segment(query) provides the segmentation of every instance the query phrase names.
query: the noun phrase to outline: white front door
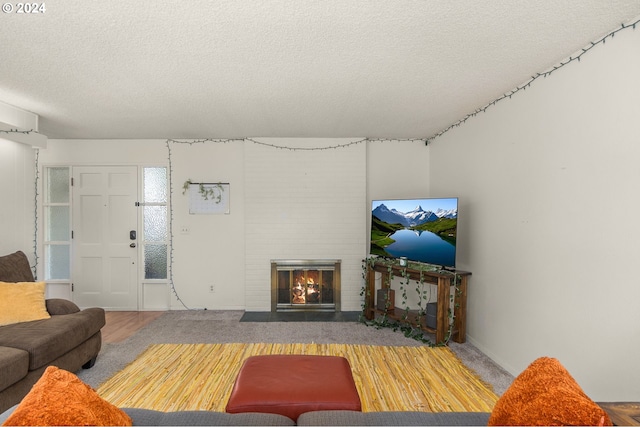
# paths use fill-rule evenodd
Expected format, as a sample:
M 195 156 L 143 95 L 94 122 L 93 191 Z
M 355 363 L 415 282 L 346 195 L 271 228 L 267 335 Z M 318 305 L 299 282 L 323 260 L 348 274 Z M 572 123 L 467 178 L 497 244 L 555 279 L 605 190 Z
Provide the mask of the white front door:
M 80 307 L 101 307 L 111 310 L 138 310 L 137 266 L 138 262 L 137 233 L 137 210 L 136 206 L 138 186 L 136 166 L 120 166 L 108 167 L 99 166 L 95 167 L 73 167 L 73 236 L 72 245 L 73 249 L 72 264 L 73 300 Z

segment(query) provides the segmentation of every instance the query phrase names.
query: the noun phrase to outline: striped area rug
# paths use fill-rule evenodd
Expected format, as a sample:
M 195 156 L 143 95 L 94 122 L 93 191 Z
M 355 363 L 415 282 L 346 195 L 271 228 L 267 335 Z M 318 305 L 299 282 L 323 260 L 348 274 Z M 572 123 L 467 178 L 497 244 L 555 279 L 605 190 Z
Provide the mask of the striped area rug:
M 421 411 L 432 412 L 479 411 L 490 412 L 498 398 L 490 386 L 482 382 L 476 374 L 463 365 L 448 347 L 377 346 L 338 344 L 165 344 L 151 345 L 137 359 L 98 388 L 97 393 L 118 407 L 136 407 L 163 411 L 200 410 L 224 411 L 236 376 L 243 361 L 252 355 L 285 354 L 334 355 L 346 357 L 350 363 L 356 385 L 360 395 L 363 411 Z

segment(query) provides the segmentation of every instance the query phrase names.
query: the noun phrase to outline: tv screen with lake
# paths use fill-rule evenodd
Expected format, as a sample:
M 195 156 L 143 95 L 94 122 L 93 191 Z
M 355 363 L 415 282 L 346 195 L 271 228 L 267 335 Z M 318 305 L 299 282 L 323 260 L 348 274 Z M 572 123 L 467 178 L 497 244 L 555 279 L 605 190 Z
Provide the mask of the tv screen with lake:
M 451 268 L 455 268 L 458 207 L 458 198 L 423 198 L 421 199 L 406 199 L 376 200 L 372 201 L 370 254 L 395 258 L 405 257 L 410 260 Z

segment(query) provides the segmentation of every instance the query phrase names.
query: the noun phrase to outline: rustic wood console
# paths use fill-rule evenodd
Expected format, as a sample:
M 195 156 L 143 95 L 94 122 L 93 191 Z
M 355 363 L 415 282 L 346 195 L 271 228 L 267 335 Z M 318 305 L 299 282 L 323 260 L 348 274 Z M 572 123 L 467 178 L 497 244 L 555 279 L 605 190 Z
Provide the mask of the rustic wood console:
M 436 344 L 444 343 L 449 327 L 449 313 L 451 292 L 453 292 L 454 315 L 453 328 L 450 338 L 459 343 L 464 343 L 466 339 L 466 311 L 468 278 L 472 273 L 461 271 L 427 271 L 412 267 L 411 262 L 407 268 L 384 261 L 378 262 L 368 260 L 366 274 L 365 313 L 365 319 L 373 320 L 376 315 L 382 315 L 386 313 L 387 318 L 401 322 L 407 322 L 429 333 L 435 334 Z M 389 288 L 392 276 L 402 278 L 403 274 L 413 280 L 428 284 L 437 285 L 437 300 L 436 329 L 427 327 L 424 316 L 419 316 L 418 310 L 411 310 L 407 312 L 404 308 L 396 307 L 390 307 L 385 310 L 375 306 L 375 276 L 376 272 L 382 273 L 382 289 Z M 460 278 L 457 292 L 451 291 L 456 277 Z

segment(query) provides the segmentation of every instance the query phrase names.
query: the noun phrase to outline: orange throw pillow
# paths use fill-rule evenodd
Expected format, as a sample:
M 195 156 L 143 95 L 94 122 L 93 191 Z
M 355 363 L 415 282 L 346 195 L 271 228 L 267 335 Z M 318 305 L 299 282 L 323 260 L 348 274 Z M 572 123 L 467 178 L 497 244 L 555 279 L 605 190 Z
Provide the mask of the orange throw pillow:
M 556 358 L 542 357 L 536 360 L 517 377 L 512 384 L 498 400 L 489 418 L 488 425 L 544 425 L 548 426 L 557 425 L 579 425 L 583 426 L 612 425 L 611 421 L 606 412 L 588 397 L 569 373 Z
M 42 376 L 9 417 L 2 425 L 9 426 L 79 426 L 83 425 L 98 426 L 132 426 L 132 420 L 126 413 L 103 399 L 89 386 L 84 383 L 75 375 L 51 365 L 45 371 Z

